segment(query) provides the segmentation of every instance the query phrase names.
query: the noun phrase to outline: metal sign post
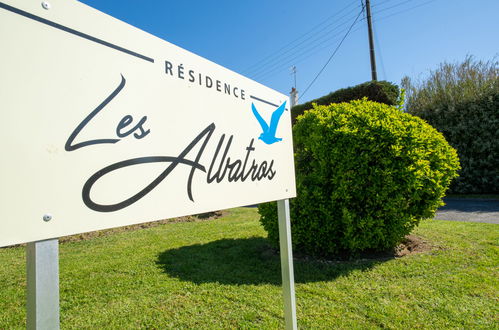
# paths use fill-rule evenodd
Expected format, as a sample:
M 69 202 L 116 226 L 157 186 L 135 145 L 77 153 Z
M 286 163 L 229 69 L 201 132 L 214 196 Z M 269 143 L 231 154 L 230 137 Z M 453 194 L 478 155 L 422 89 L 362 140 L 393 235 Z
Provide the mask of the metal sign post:
M 51 239 L 42 241 L 32 242 L 27 244 L 27 329 L 59 329 L 59 264 L 58 239 Z
M 281 263 L 284 304 L 285 328 L 294 330 L 297 329 L 296 309 L 293 264 L 292 247 L 290 218 L 289 203 L 289 199 L 278 200 L 278 215 L 279 231 L 280 251 Z

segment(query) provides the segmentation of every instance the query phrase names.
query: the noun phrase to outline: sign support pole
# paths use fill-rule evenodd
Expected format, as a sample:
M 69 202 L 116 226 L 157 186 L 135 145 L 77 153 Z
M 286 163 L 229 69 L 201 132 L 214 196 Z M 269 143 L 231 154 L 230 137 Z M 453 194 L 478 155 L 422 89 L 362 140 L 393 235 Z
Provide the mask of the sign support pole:
M 288 330 L 297 330 L 296 307 L 295 296 L 294 277 L 293 262 L 291 238 L 290 213 L 289 206 L 289 199 L 285 199 L 277 201 L 278 207 L 279 239 L 280 243 L 280 250 L 281 264 L 284 306 L 285 328 Z
M 46 240 L 28 243 L 26 248 L 27 274 L 27 329 L 34 329 L 38 330 L 47 329 L 59 329 L 59 262 L 58 239 Z

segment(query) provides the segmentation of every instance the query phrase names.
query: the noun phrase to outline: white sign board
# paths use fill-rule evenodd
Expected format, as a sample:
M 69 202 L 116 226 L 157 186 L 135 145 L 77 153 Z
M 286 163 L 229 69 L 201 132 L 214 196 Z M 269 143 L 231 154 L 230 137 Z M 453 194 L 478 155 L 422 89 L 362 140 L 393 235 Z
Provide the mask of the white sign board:
M 66 235 L 294 197 L 295 187 L 291 125 L 288 97 L 218 65 L 75 1 L 51 0 L 49 4 L 31 0 L 0 1 L 0 109 L 3 123 L 0 135 L 2 158 L 0 169 L 0 246 L 58 237 Z

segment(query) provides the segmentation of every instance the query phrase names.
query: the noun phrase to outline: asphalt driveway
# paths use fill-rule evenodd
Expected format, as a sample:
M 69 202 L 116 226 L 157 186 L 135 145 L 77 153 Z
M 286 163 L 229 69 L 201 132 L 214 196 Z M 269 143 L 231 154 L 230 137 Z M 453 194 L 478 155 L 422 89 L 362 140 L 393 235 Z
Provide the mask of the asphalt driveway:
M 499 224 L 499 199 L 452 198 L 443 198 L 446 205 L 442 207 L 436 212 L 435 219 L 440 220 L 467 221 Z

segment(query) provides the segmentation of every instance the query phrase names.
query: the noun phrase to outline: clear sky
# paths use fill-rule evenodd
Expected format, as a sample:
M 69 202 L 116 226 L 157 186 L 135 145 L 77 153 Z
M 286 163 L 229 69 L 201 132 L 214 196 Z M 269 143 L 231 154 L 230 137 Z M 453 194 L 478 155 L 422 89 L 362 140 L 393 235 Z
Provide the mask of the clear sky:
M 224 0 L 215 1 L 107 0 L 81 0 L 86 4 L 150 33 L 288 95 L 294 83 L 291 67 L 296 66 L 297 90 L 303 95 L 299 103 L 322 96 L 332 91 L 371 80 L 371 75 L 366 21 L 361 9 L 361 0 L 296 0 L 280 1 L 274 0 L 232 1 Z M 467 54 L 474 55 L 477 59 L 488 60 L 499 54 L 499 0 L 371 0 L 378 72 L 378 80 L 387 80 L 399 85 L 402 76 L 421 77 L 444 61 L 462 61 Z M 328 65 L 307 92 L 303 93 L 322 68 L 352 25 L 351 30 Z

